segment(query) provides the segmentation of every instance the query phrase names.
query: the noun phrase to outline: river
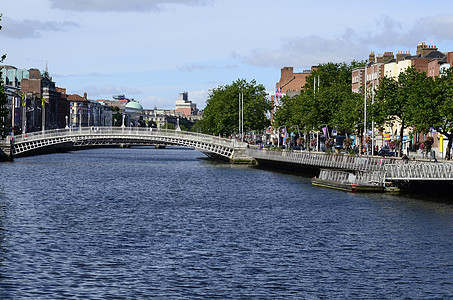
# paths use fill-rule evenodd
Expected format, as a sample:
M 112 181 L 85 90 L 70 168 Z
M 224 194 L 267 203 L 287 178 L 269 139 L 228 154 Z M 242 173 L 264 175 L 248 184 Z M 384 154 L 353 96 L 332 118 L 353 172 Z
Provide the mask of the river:
M 144 299 L 153 298 L 176 299 L 211 298 L 403 299 L 453 299 L 453 204 L 391 194 L 354 194 L 312 186 L 308 177 L 237 165 L 217 163 L 202 159 L 203 154 L 194 150 L 135 148 L 125 149 L 107 148 L 21 158 L 0 165 L 0 299 Z

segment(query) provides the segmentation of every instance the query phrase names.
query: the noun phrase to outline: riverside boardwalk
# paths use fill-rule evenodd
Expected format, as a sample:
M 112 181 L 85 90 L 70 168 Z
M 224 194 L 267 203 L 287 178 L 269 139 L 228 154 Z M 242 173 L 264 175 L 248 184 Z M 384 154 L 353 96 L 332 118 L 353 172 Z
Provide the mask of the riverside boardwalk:
M 324 152 L 292 151 L 285 150 L 281 151 L 250 148 L 246 154 L 254 158 L 258 164 L 266 167 L 293 170 L 315 175 L 312 181 L 314 185 L 340 189 L 350 191 L 396 191 L 420 187 L 446 189 L 453 189 L 453 164 L 446 161 L 437 162 L 426 160 L 404 160 L 400 158 L 372 156 L 352 156 L 345 154 L 329 154 Z

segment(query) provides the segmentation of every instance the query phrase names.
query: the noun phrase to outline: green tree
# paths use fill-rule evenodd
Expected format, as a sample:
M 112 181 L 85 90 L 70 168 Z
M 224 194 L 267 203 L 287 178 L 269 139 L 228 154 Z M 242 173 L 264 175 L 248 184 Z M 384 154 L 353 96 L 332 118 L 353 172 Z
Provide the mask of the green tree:
M 172 130 L 176 129 L 176 128 L 175 124 L 166 122 L 162 127 L 162 129 L 172 129 Z
M 381 125 L 387 122 L 399 122 L 400 126 L 399 135 L 400 146 L 403 139 L 404 130 L 409 126 L 416 126 L 417 131 L 424 132 L 430 128 L 432 123 L 432 118 L 431 114 L 433 109 L 431 100 L 432 96 L 433 80 L 431 77 L 427 77 L 426 73 L 418 71 L 411 67 L 400 73 L 397 81 L 393 78 L 383 77 L 376 91 L 375 102 L 372 110 L 374 120 Z M 400 155 L 402 155 L 402 148 L 399 146 Z
M 442 73 L 440 77 L 436 79 L 435 84 L 434 90 L 435 100 L 433 105 L 436 109 L 432 109 L 428 112 L 431 113 L 432 119 L 432 126 L 439 132 L 447 137 L 448 141 L 445 158 L 450 161 L 451 157 L 450 151 L 451 152 L 453 137 L 453 69 L 451 68 Z
M 364 105 L 358 105 L 361 99 L 361 96 L 353 93 L 351 83 L 352 69 L 362 64 L 357 62 L 352 62 L 351 64 L 341 63 L 329 63 L 320 65 L 311 75 L 307 77 L 306 83 L 299 96 L 293 98 L 285 97 L 282 100 L 282 106 L 277 109 L 274 118 L 276 126 L 289 125 L 297 125 L 301 128 L 305 128 L 305 131 L 318 130 L 322 127 L 326 126 L 348 132 L 354 131 L 356 125 L 363 116 L 361 108 Z
M 270 124 L 267 115 L 271 108 L 271 103 L 267 100 L 265 88 L 262 84 L 257 84 L 255 80 L 248 82 L 243 79 L 239 79 L 230 85 L 222 86 L 218 87 L 211 91 L 206 104 L 206 107 L 203 112 L 203 118 L 197 126 L 199 125 L 203 133 L 228 136 L 238 132 L 239 122 L 239 95 L 243 93 L 244 117 L 244 130 L 250 131 L 254 130 L 259 131 L 264 129 Z
M 122 125 L 122 114 L 119 107 L 115 106 L 112 108 L 113 112 L 112 116 L 113 120 L 112 119 L 113 124 L 111 125 L 118 127 Z
M 157 128 L 157 124 L 156 122 L 152 120 L 148 120 L 148 123 L 147 124 L 149 128 Z
M 7 108 L 7 98 L 5 92 L 1 74 L 1 67 L 0 70 L 0 138 L 4 138 L 6 134 L 6 127 L 8 111 Z M 1 63 L 5 60 L 6 56 L 7 55 L 2 55 L 0 58 L 0 63 Z M 1 13 L 0 16 L 0 20 L 1 22 L 2 15 Z M 1 31 L 2 27 L 0 24 L 0 29 Z

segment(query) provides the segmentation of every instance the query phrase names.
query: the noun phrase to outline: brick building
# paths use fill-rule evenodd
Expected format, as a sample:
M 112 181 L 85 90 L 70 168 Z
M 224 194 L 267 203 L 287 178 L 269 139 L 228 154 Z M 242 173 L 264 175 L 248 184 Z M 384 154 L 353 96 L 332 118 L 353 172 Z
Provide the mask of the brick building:
M 2 75 L 2 79 L 5 85 L 7 91 L 9 106 L 9 114 L 8 121 L 11 126 L 11 131 L 17 134 L 42 130 L 44 117 L 45 124 L 44 125 L 45 129 L 53 129 L 65 127 L 65 118 L 67 115 L 69 104 L 66 99 L 66 94 L 65 89 L 58 88 L 52 80 L 47 71 L 41 71 L 37 69 L 18 69 L 12 66 L 3 66 Z M 25 104 L 23 103 L 22 96 L 26 96 Z
M 305 70 L 300 73 L 294 73 L 293 67 L 283 67 L 281 70 L 281 76 L 279 82 L 276 83 L 276 89 L 281 93 L 291 97 L 300 94 L 300 92 L 305 85 L 307 77 L 311 75 L 315 67 L 310 70 Z
M 198 111 L 196 107 L 196 104 L 191 101 L 188 100 L 188 92 L 184 92 L 179 94 L 179 97 L 176 101 L 175 106 L 175 112 L 185 116 L 186 117 L 193 115 L 197 115 Z
M 398 51 L 395 58 L 392 52 L 386 52 L 382 55 L 375 56 L 373 52 L 370 53 L 366 67 L 356 68 L 352 71 L 352 91 L 358 93 L 363 93 L 363 87 L 366 81 L 367 89 L 367 99 L 373 98 L 373 87 L 376 88 L 379 84 L 380 79 L 385 76 L 393 78 L 397 80 L 400 73 L 405 71 L 407 68 L 412 67 L 421 72 L 425 72 L 428 76 L 435 77 L 440 75 L 442 69 L 450 68 L 453 64 L 453 52 L 444 53 L 439 51 L 436 46 L 428 45 L 422 42 L 417 45 L 416 54 L 412 56 L 409 51 Z M 395 139 L 399 137 L 399 132 L 400 124 L 396 123 L 386 127 L 383 132 L 375 132 L 377 139 L 377 146 L 385 145 L 391 139 Z M 414 136 L 413 140 L 409 140 L 409 131 L 414 131 L 411 127 L 404 131 L 403 143 L 404 147 L 424 141 L 426 136 L 419 134 Z M 442 152 L 442 137 L 438 136 L 438 133 L 433 132 L 434 142 L 433 149 L 435 149 L 438 155 Z
M 77 94 L 72 94 L 67 96 L 70 105 L 68 109 L 70 116 L 69 122 L 68 126 L 72 128 L 86 127 L 95 126 L 112 126 L 113 118 L 113 112 L 111 106 L 107 105 L 103 102 L 97 101 L 93 101 L 88 99 L 87 93 L 84 93 L 83 97 Z

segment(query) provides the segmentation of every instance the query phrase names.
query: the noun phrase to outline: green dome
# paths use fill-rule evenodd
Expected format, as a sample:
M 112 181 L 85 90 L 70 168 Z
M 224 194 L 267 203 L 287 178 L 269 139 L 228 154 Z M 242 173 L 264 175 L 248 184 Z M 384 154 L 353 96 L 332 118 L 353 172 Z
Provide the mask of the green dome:
M 135 101 L 130 101 L 130 102 L 126 104 L 125 108 L 128 109 L 134 110 L 143 111 L 143 107 L 141 106 L 139 102 Z

